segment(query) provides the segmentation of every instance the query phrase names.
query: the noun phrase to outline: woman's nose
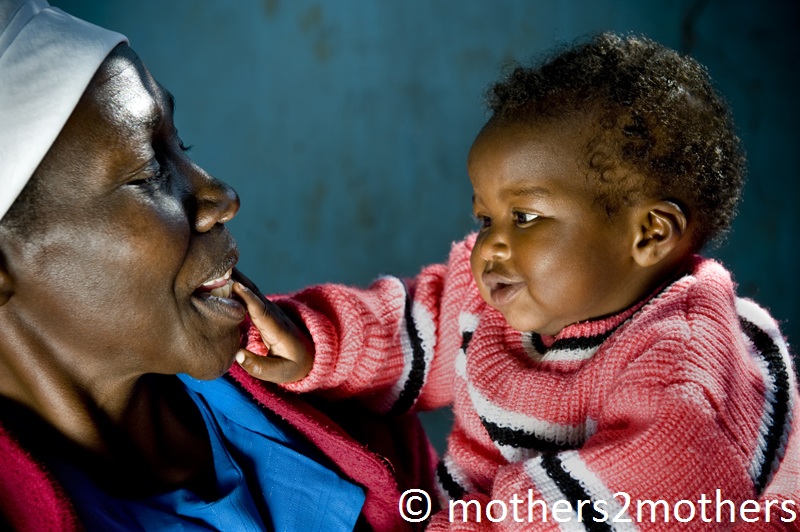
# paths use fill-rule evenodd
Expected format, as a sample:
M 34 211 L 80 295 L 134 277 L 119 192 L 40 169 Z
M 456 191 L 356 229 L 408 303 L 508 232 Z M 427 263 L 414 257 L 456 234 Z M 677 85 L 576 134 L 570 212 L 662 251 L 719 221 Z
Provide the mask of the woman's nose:
M 203 172 L 205 178 L 199 183 L 195 194 L 196 210 L 194 224 L 196 232 L 206 232 L 210 230 L 217 224 L 224 224 L 233 218 L 239 210 L 240 200 L 238 195 L 233 188 L 221 181 L 214 178 Z

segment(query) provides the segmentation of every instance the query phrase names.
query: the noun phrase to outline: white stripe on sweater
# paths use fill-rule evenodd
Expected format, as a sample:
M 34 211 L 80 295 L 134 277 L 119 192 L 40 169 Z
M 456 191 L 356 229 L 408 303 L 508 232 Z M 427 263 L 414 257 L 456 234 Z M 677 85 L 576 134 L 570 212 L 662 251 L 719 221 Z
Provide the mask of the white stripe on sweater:
M 452 457 L 449 453 L 446 453 L 442 461 L 445 468 L 452 479 L 466 493 L 473 493 L 477 491 L 473 485 L 468 479 L 468 475 L 463 469 Z M 451 500 L 450 495 L 447 490 L 442 484 L 439 475 L 436 475 L 436 482 L 437 494 L 442 507 L 446 507 L 449 500 Z
M 616 531 L 634 531 L 638 529 L 634 524 L 636 513 L 631 513 L 635 504 L 632 500 L 627 513 L 623 512 L 624 507 L 614 495 L 596 474 L 590 470 L 588 466 L 577 451 L 566 451 L 558 454 L 566 471 L 580 484 L 588 496 L 594 501 L 604 500 L 608 504 L 603 508 L 609 513 L 609 522 Z M 631 522 L 619 521 L 613 519 L 619 515 L 619 519 L 630 519 Z
M 423 382 L 427 379 L 433 356 L 436 342 L 435 327 L 432 316 L 422 304 L 412 301 L 411 312 L 413 330 L 417 331 L 423 349 L 424 357 Z M 399 325 L 400 343 L 403 356 L 403 367 L 400 377 L 394 384 L 389 393 L 390 400 L 387 410 L 391 408 L 398 400 L 403 390 L 407 387 L 414 358 L 413 346 L 409 336 L 405 313 L 405 304 L 402 311 L 403 317 Z M 383 279 L 393 282 L 403 295 L 404 301 L 408 296 L 405 284 L 398 278 L 384 275 Z
M 559 504 L 557 508 L 558 510 L 559 519 L 567 519 L 563 504 L 559 502 L 565 500 L 565 496 L 555 483 L 541 466 L 541 457 L 536 457 L 524 462 L 523 467 L 524 471 L 531 478 L 542 499 L 547 504 L 547 512 L 546 514 L 547 522 L 554 523 L 552 511 L 557 502 Z M 559 528 L 567 532 L 578 531 L 584 531 L 585 529 L 578 521 L 578 517 L 574 507 L 573 512 L 569 517 L 571 521 L 563 523 L 558 522 Z M 534 515 L 526 515 L 531 525 L 541 522 L 541 508 L 537 505 L 534 510 Z M 519 494 L 523 499 L 525 494 Z
M 788 441 L 792 420 L 794 395 L 791 391 L 795 389 L 795 376 L 787 345 L 772 317 L 763 309 L 752 301 L 741 298 L 736 298 L 736 310 L 739 315 L 762 330 L 775 344 L 779 351 L 789 379 L 790 390 L 788 396 L 789 403 L 786 422 L 783 431 L 780 446 L 777 450 L 777 455 L 779 459 L 783 457 Z M 764 393 L 765 397 L 756 445 L 748 471 L 754 483 L 761 475 L 763 467 L 773 465 L 764 463 L 767 444 L 766 440 L 770 428 L 774 422 L 774 407 L 778 386 L 773 375 L 770 373 L 768 363 L 747 335 L 744 331 L 742 335 L 749 354 L 754 361 L 761 375 L 765 388 Z
M 421 303 L 414 301 L 412 305 L 411 313 L 415 328 L 417 330 L 423 350 L 425 363 L 424 367 L 423 382 L 426 382 L 431 367 L 436 345 L 436 327 L 433 317 L 426 307 Z
M 463 332 L 468 332 L 472 333 L 476 330 L 480 320 L 480 317 L 476 315 L 464 312 L 459 315 L 458 320 L 459 333 L 463 336 Z
M 788 351 L 788 347 L 774 319 L 762 308 L 752 301 L 741 298 L 736 298 L 736 305 L 737 313 L 758 327 L 767 334 L 776 345 L 781 353 L 781 357 L 786 365 L 792 390 L 796 387 L 795 379 L 795 375 L 792 369 L 791 357 Z
M 762 406 L 762 413 L 758 431 L 758 435 L 756 444 L 748 471 L 753 482 L 760 476 L 763 466 L 764 456 L 766 449 L 766 439 L 774 412 L 773 404 L 775 400 L 775 384 L 769 372 L 767 363 L 764 359 L 760 357 L 760 353 L 752 343 L 746 333 L 743 333 L 743 338 L 747 347 L 749 355 L 752 357 L 757 367 L 765 386 L 765 400 Z
M 523 347 L 530 358 L 535 361 L 540 362 L 551 362 L 580 361 L 587 360 L 593 357 L 597 352 L 602 344 L 598 345 L 594 347 L 578 349 L 559 349 L 559 348 L 548 350 L 543 354 L 539 352 L 533 344 L 531 333 L 521 333 Z
M 449 453 L 446 453 L 443 460 L 445 467 L 451 476 L 462 489 L 467 492 L 471 492 L 475 491 L 474 486 L 469 482 L 467 474 L 459 464 L 453 460 Z
M 470 382 L 467 372 L 467 355 L 460 349 L 455 361 L 456 375 L 466 381 L 468 394 L 477 414 L 482 418 L 501 427 L 523 432 L 549 442 L 577 447 L 596 431 L 596 422 L 588 418 L 583 423 L 574 425 L 556 423 L 540 419 L 518 412 L 505 409 L 489 400 Z M 512 447 L 494 442 L 497 448 L 508 462 L 517 462 L 530 457 L 536 453 L 529 449 Z

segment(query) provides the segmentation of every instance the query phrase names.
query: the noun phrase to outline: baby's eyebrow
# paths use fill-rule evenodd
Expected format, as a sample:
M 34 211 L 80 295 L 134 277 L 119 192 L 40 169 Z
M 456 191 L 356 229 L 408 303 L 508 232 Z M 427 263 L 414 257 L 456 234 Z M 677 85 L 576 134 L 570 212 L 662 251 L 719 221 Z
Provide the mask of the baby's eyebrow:
M 507 191 L 508 194 L 514 197 L 532 196 L 541 197 L 546 197 L 551 195 L 551 191 L 543 187 L 539 186 L 523 186 L 523 187 L 511 189 Z

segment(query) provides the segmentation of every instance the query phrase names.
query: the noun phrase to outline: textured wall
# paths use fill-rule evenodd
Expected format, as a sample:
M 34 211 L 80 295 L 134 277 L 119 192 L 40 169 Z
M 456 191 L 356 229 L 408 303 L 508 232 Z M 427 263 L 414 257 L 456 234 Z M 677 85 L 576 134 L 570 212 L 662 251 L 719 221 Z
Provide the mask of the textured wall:
M 744 295 L 753 296 L 774 312 L 793 341 L 800 342 L 798 260 L 798 109 L 796 98 L 800 57 L 796 38 L 800 6 L 791 0 L 754 3 L 747 0 L 563 1 L 406 0 L 401 2 L 280 0 L 137 0 L 52 0 L 53 4 L 96 23 L 125 33 L 152 72 L 177 98 L 177 126 L 196 160 L 213 174 L 235 186 L 242 198 L 242 210 L 231 226 L 242 247 L 241 267 L 267 292 L 284 292 L 322 281 L 365 284 L 379 273 L 414 274 L 424 263 L 443 260 L 451 243 L 473 227 L 464 158 L 486 115 L 482 101 L 483 91 L 512 59 L 525 62 L 585 34 L 603 30 L 643 33 L 672 47 L 688 51 L 705 64 L 732 105 L 750 160 L 750 178 L 739 217 L 727 242 L 712 253 L 732 269 Z

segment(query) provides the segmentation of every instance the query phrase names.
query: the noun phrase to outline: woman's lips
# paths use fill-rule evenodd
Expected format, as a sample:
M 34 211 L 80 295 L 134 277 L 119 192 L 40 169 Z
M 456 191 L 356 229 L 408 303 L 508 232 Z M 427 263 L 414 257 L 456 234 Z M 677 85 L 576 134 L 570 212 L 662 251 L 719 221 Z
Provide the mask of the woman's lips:
M 205 282 L 194 291 L 193 296 L 197 306 L 205 312 L 228 321 L 239 323 L 245 318 L 246 312 L 242 303 L 235 299 L 231 298 L 233 282 L 231 278 L 232 270 L 231 266 L 222 276 L 211 279 Z
M 201 293 L 208 293 L 212 296 L 224 298 L 229 298 L 231 294 L 232 290 L 233 281 L 231 280 L 232 268 L 230 268 L 220 277 L 205 282 L 195 291 Z

